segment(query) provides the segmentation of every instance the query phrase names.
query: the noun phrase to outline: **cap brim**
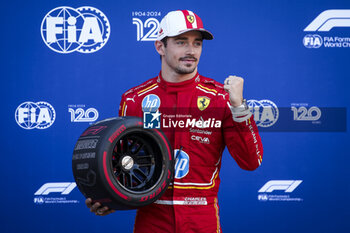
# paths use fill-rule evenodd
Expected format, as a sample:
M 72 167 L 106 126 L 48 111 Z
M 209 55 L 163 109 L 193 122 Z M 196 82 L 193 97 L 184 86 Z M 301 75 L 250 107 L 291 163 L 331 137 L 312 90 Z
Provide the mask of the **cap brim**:
M 174 37 L 190 31 L 199 31 L 202 35 L 203 39 L 210 40 L 212 40 L 214 38 L 212 34 L 213 33 L 211 33 L 205 29 L 200 29 L 195 28 L 191 29 L 187 29 L 175 34 L 167 35 L 162 35 L 162 36 L 157 38 L 157 40 L 160 40 L 164 38 L 165 37 Z
M 213 33 L 211 33 L 208 31 L 204 29 L 202 30 L 197 30 L 200 31 L 202 33 L 203 37 L 203 39 L 210 40 L 212 40 L 214 38 L 212 34 Z
M 195 29 L 188 29 L 178 34 L 179 35 L 185 33 L 189 31 L 197 31 L 201 32 L 201 33 L 203 37 L 203 39 L 210 40 L 212 40 L 214 38 L 212 34 L 213 33 L 211 33 L 205 29 L 199 29 L 193 28 Z

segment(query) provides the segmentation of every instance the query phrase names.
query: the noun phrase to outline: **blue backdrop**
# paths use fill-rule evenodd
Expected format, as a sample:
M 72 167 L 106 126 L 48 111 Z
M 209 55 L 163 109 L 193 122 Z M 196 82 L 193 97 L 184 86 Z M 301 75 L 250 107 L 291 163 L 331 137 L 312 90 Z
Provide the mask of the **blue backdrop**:
M 346 112 L 350 104 L 349 84 L 350 74 L 350 2 L 346 0 L 274 1 L 168 1 L 24 1 L 6 1 L 1 15 L 2 31 L 0 39 L 2 44 L 1 65 L 1 98 L 6 102 L 1 111 L 1 121 L 5 129 L 1 135 L 2 148 L 0 173 L 2 189 L 0 196 L 2 203 L 0 232 L 132 232 L 135 211 L 120 211 L 105 217 L 94 216 L 85 206 L 84 198 L 75 185 L 71 169 L 71 158 L 75 143 L 81 133 L 92 122 L 117 115 L 121 94 L 130 88 L 158 74 L 160 67 L 159 57 L 154 48 L 153 30 L 157 29 L 160 19 L 169 11 L 179 9 L 191 9 L 201 17 L 205 27 L 214 34 L 214 41 L 205 41 L 199 68 L 201 74 L 221 82 L 230 74 L 245 77 L 244 95 L 260 114 L 257 118 L 264 147 L 264 159 L 261 167 L 253 172 L 242 171 L 226 150 L 223 156 L 219 196 L 221 223 L 224 232 L 350 232 L 350 188 L 348 163 L 349 153 L 348 147 L 349 137 Z M 303 130 L 298 131 L 291 127 L 278 126 L 279 122 L 290 124 L 303 124 Z M 338 127 L 332 126 L 330 121 L 338 123 Z

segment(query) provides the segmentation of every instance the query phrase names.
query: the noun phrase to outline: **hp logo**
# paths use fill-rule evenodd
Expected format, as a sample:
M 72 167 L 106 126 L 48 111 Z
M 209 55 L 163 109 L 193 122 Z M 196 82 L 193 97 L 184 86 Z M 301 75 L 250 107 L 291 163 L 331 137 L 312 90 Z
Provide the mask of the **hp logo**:
M 189 170 L 189 163 L 190 159 L 188 154 L 185 152 L 181 150 L 179 154 L 178 155 L 179 150 L 177 148 L 174 152 L 175 155 L 177 155 L 176 159 L 175 168 L 175 178 L 180 179 L 184 177 L 188 174 Z
M 142 111 L 145 112 L 153 112 L 153 113 L 157 111 L 160 106 L 160 99 L 157 95 L 151 94 L 144 97 L 144 99 L 142 101 Z

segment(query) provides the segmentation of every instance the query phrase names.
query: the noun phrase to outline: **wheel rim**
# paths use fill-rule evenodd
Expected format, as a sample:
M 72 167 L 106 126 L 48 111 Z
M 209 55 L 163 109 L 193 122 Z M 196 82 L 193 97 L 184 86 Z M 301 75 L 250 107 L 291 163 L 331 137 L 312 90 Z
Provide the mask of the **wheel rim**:
M 161 174 L 162 158 L 159 148 L 153 146 L 158 145 L 154 140 L 150 139 L 148 135 L 129 134 L 124 136 L 118 141 L 114 147 L 112 157 L 112 169 L 114 177 L 119 184 L 121 186 L 129 192 L 143 192 L 153 187 L 158 180 Z

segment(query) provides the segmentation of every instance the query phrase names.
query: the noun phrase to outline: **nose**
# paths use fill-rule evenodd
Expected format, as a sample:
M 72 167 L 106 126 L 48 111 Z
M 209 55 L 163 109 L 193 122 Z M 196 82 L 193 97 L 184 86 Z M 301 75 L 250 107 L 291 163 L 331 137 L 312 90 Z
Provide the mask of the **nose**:
M 187 46 L 186 53 L 189 55 L 194 55 L 195 53 L 195 48 L 192 44 L 188 44 Z

